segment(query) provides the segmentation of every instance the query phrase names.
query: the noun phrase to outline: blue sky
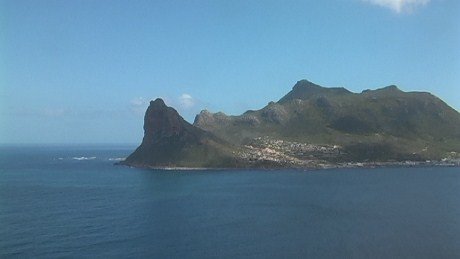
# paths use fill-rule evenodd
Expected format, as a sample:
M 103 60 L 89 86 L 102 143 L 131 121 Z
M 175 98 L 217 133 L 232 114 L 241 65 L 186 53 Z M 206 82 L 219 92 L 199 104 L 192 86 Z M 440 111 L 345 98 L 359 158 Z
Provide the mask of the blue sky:
M 354 92 L 396 84 L 404 91 L 430 91 L 459 111 L 460 104 L 460 0 L 376 0 L 278 1 L 260 0 L 160 1 L 42 1 L 0 0 L 0 143 L 139 143 L 142 138 L 143 114 L 151 98 L 162 97 L 190 122 L 201 109 L 238 115 L 248 109 L 259 109 L 272 100 L 277 100 L 289 91 L 298 79 L 306 79 L 324 86 L 343 86 Z

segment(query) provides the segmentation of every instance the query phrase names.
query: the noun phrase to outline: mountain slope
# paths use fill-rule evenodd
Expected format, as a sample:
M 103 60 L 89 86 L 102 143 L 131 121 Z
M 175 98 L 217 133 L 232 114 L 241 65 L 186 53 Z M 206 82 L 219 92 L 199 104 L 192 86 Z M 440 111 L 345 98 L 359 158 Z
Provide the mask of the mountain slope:
M 339 145 L 343 146 L 345 154 L 339 159 L 344 160 L 363 161 L 412 160 L 439 159 L 451 152 L 460 152 L 460 114 L 432 94 L 420 92 L 403 92 L 395 86 L 390 86 L 376 90 L 366 90 L 359 94 L 353 93 L 343 88 L 325 88 L 305 80 L 298 81 L 291 91 L 277 102 L 271 102 L 265 107 L 260 110 L 247 112 L 239 116 L 227 116 L 221 113 L 213 114 L 205 110 L 196 117 L 194 125 L 230 142 L 244 144 L 257 137 L 266 137 L 305 143 Z

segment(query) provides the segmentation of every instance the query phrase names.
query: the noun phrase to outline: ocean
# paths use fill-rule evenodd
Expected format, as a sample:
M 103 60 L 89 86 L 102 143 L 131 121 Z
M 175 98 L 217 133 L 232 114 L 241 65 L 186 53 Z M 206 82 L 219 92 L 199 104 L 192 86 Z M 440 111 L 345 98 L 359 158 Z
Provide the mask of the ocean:
M 138 169 L 113 165 L 116 161 L 128 155 L 136 147 L 115 145 L 99 146 L 0 146 L 0 258 L 21 257 L 45 258 L 66 257 L 242 258 L 460 258 L 460 168 L 390 168 L 368 169 L 294 170 L 239 170 L 169 171 Z

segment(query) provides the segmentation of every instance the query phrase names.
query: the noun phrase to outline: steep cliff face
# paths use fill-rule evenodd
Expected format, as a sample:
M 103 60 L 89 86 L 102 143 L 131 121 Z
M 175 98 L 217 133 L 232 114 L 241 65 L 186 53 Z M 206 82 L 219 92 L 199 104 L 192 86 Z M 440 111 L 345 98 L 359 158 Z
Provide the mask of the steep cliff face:
M 189 124 L 180 116 L 176 110 L 170 107 L 166 106 L 163 100 L 158 98 L 154 101 L 151 101 L 144 118 L 144 136 L 142 144 L 145 145 L 159 145 L 159 146 L 168 144 L 185 145 L 186 143 L 193 144 L 199 144 L 205 133 L 203 131 Z
M 141 144 L 122 164 L 140 167 L 230 167 L 237 166 L 237 162 L 232 153 L 233 147 L 229 144 L 215 137 L 210 133 L 191 125 L 182 118 L 175 109 L 166 106 L 162 99 L 157 99 L 151 102 L 145 114 L 144 121 L 144 137 Z

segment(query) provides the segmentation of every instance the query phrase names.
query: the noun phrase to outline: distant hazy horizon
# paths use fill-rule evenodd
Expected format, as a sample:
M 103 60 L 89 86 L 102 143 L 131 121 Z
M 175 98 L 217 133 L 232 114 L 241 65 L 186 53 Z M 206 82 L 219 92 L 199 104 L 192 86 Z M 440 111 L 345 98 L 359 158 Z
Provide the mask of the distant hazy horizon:
M 111 143 L 140 143 L 143 135 L 143 115 L 150 100 L 161 97 L 190 122 L 201 109 L 230 114 L 240 114 L 249 109 L 260 109 L 270 101 L 276 101 L 289 91 L 297 80 L 305 79 L 326 87 L 344 87 L 354 92 L 396 84 L 402 91 L 425 91 L 434 94 L 456 110 L 460 111 L 460 23 L 460 1 L 450 0 L 381 1 L 377 0 L 283 1 L 117 1 L 18 1 L 0 0 L 0 143 L 58 144 Z

